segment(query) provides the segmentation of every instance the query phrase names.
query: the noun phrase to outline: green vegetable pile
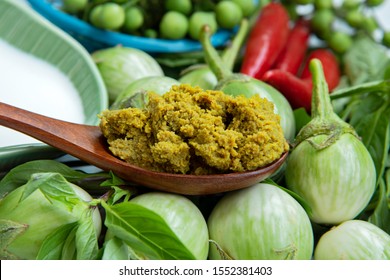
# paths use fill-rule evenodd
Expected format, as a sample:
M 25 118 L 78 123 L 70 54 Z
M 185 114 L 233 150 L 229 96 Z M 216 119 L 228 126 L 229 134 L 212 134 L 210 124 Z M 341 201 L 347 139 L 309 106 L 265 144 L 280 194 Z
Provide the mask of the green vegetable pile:
M 173 194 L 152 192 L 141 194 L 132 186 L 127 184 L 112 174 L 103 173 L 89 174 L 74 170 L 59 162 L 47 160 L 39 160 L 20 165 L 7 174 L 1 182 L 0 221 L 0 259 L 38 259 L 42 260 L 65 259 L 93 260 L 98 259 L 206 259 L 208 252 L 208 232 L 206 222 L 200 211 L 191 200 L 183 196 Z M 93 199 L 84 189 L 95 195 Z
M 369 26 L 353 26 L 353 35 L 347 35 L 354 42 L 336 53 L 340 69 L 340 83 L 330 94 L 325 75 L 325 66 L 318 57 L 308 63 L 312 85 L 311 112 L 303 108 L 293 109 L 282 93 L 265 82 L 237 72 L 235 65 L 241 63 L 239 51 L 244 44 L 249 27 L 247 20 L 242 20 L 236 36 L 223 50 L 216 49 L 210 44 L 211 29 L 203 26 L 199 35 L 203 48 L 201 63 L 195 63 L 185 71 L 169 72 L 159 59 L 138 50 L 118 46 L 91 54 L 108 88 L 112 110 L 131 107 L 144 108 L 148 101 L 148 91 L 163 94 L 173 85 L 185 83 L 210 89 L 218 89 L 229 95 L 262 96 L 272 101 L 281 117 L 284 135 L 291 145 L 285 164 L 270 177 L 247 188 L 226 193 L 191 196 L 155 191 L 122 179 L 111 172 L 99 171 L 84 171 L 77 161 L 47 160 L 30 161 L 0 173 L 0 259 L 66 259 L 119 260 L 137 259 L 180 260 L 184 259 L 265 260 L 342 260 L 390 260 L 390 56 L 383 28 L 379 38 L 363 29 Z M 298 12 L 302 6 L 314 8 L 308 14 L 314 26 L 316 12 L 331 8 L 333 17 L 345 8 L 366 11 L 384 1 L 361 1 L 345 0 L 336 9 L 329 6 L 330 1 L 290 0 L 281 2 L 290 9 L 290 13 Z M 91 2 L 78 6 L 74 0 L 73 13 L 82 15 Z M 178 60 L 192 61 L 194 53 L 176 55 Z M 321 40 L 329 50 L 333 46 L 324 36 Z M 110 1 L 121 5 L 132 1 Z M 314 27 L 312 36 L 321 36 Z M 144 1 L 133 1 L 140 5 Z M 191 1 L 198 4 L 205 1 Z M 364 19 L 370 14 L 364 12 Z M 164 57 L 172 62 L 174 58 Z
M 214 34 L 218 28 L 232 29 L 239 24 L 242 19 L 250 16 L 256 11 L 256 5 L 254 1 L 250 0 L 233 0 L 229 1 L 201 0 L 166 0 L 162 1 L 154 0 L 150 1 L 140 0 L 114 0 L 110 1 L 106 0 L 63 0 L 63 10 L 68 13 L 72 14 L 89 23 L 96 27 L 144 37 L 169 39 L 173 40 L 187 38 L 198 40 L 200 29 L 204 24 L 208 24 L 212 29 Z
M 341 1 L 325 0 L 287 0 L 282 1 L 289 11 L 292 18 L 297 18 L 298 16 L 305 15 L 309 17 L 312 30 L 319 40 L 337 53 L 345 53 L 352 45 L 357 36 L 364 34 L 374 39 L 388 47 L 390 46 L 390 31 L 380 25 L 377 19 L 372 12 L 375 9 L 380 9 L 385 0 L 345 0 Z

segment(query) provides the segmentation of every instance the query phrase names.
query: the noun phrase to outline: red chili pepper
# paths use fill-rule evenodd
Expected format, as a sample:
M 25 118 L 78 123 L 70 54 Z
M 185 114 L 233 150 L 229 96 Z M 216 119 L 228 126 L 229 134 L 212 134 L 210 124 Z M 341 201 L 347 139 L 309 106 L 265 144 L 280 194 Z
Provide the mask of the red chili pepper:
M 298 77 L 286 71 L 276 69 L 267 71 L 263 77 L 263 81 L 269 84 L 281 92 L 286 98 L 294 109 L 304 107 L 309 114 L 311 111 L 312 87 L 312 76 L 309 67 L 309 63 L 312 58 L 317 58 L 322 62 L 325 78 L 328 85 L 329 91 L 333 90 L 338 84 L 340 80 L 340 70 L 338 62 L 333 53 L 326 49 L 317 49 L 310 53 L 307 59 L 302 73 L 300 77 Z
M 312 84 L 311 80 L 303 80 L 289 72 L 277 69 L 273 69 L 266 72 L 263 76 L 263 81 L 272 86 L 283 94 L 289 102 L 293 109 L 301 108 L 301 107 L 305 108 L 308 113 L 312 112 L 311 111 Z
M 326 49 L 316 49 L 311 52 L 306 60 L 303 70 L 300 77 L 305 80 L 311 80 L 312 76 L 309 68 L 309 64 L 311 59 L 316 58 L 320 60 L 322 64 L 326 81 L 327 81 L 328 87 L 330 92 L 337 87 L 340 81 L 340 67 L 337 58 L 330 50 Z
M 293 74 L 297 74 L 304 60 L 307 51 L 310 34 L 310 29 L 309 22 L 303 19 L 299 19 L 296 23 L 289 34 L 286 44 L 283 50 L 278 57 L 273 68 L 289 72 Z
M 272 2 L 264 6 L 254 26 L 249 34 L 242 64 L 240 72 L 249 76 L 260 79 L 266 71 L 270 69 L 285 46 L 289 32 L 289 16 L 287 11 L 283 5 L 279 3 Z

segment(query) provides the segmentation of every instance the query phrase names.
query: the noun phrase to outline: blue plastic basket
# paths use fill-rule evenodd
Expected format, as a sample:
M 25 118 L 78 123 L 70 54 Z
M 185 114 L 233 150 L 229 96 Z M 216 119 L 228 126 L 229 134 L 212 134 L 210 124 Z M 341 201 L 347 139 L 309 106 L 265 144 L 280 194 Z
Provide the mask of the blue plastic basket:
M 33 8 L 44 17 L 67 32 L 77 40 L 88 50 L 92 52 L 96 50 L 119 45 L 136 48 L 151 53 L 177 53 L 194 51 L 203 49 L 201 45 L 198 41 L 189 39 L 173 40 L 149 38 L 105 30 L 97 28 L 86 22 L 74 16 L 61 11 L 61 0 L 27 0 Z M 211 38 L 211 43 L 216 47 L 224 46 L 231 37 L 234 31 L 229 30 L 219 29 Z

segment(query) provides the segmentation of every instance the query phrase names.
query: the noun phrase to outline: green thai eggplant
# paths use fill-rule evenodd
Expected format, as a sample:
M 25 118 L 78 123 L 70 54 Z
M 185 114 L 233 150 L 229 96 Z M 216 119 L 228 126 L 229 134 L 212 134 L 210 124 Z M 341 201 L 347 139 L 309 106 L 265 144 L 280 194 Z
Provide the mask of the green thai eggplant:
M 171 89 L 171 86 L 181 84 L 176 80 L 166 76 L 154 76 L 150 77 L 145 77 L 134 81 L 129 84 L 118 96 L 110 107 L 111 110 L 127 108 L 131 107 L 136 108 L 144 108 L 148 101 L 148 92 L 153 92 L 162 95 Z
M 211 241 L 209 259 L 259 260 L 308 259 L 312 257 L 314 246 L 313 230 L 308 216 L 303 207 L 290 195 L 285 191 L 277 186 L 266 182 L 256 184 L 251 187 L 228 193 L 219 200 L 212 211 L 207 222 Z
M 92 53 L 92 57 L 102 77 L 107 88 L 110 103 L 114 102 L 118 95 L 132 82 L 143 77 L 158 76 L 165 76 L 162 68 L 154 58 L 149 54 L 141 50 L 133 48 L 120 46 L 116 46 L 110 48 L 99 50 Z
M 193 86 L 198 86 L 205 90 L 214 89 L 214 88 L 218 82 L 217 78 L 208 66 L 204 64 L 198 64 L 190 67 L 186 69 L 182 72 L 182 76 L 179 79 L 180 82 L 184 84 L 189 84 Z
M 377 226 L 369 222 L 362 220 L 349 220 L 333 227 L 327 232 L 321 236 L 315 249 L 314 254 L 314 259 L 317 260 L 390 260 L 390 235 Z
M 368 204 L 376 188 L 376 171 L 374 163 L 369 152 L 351 125 L 343 121 L 333 110 L 321 62 L 314 58 L 310 63 L 310 68 L 313 76 L 312 115 L 311 121 L 300 130 L 293 144 L 292 152 L 287 160 L 287 165 L 285 174 L 287 186 L 303 198 L 310 206 L 312 210 L 310 217 L 313 222 L 321 224 L 335 225 L 357 217 Z
M 0 259 L 23 259 L 27 260 L 42 259 L 96 259 L 98 255 L 98 237 L 101 233 L 102 221 L 98 208 L 91 204 L 93 199 L 90 194 L 80 187 L 67 181 L 60 173 L 44 172 L 46 173 L 34 173 L 27 183 L 15 189 L 0 200 Z

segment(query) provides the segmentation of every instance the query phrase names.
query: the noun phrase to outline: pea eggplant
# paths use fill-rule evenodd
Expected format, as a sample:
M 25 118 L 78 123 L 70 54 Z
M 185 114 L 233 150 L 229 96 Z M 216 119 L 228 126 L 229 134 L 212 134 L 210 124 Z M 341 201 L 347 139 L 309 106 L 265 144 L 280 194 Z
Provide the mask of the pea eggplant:
M 287 161 L 285 175 L 286 185 L 305 200 L 311 208 L 310 219 L 317 224 L 335 225 L 357 217 L 368 204 L 376 188 L 376 169 L 370 154 L 352 126 L 341 119 L 333 110 L 322 65 L 319 59 L 312 59 L 310 63 L 310 69 L 312 73 L 313 89 L 311 112 L 312 118 L 310 122 L 300 130 L 294 141 L 291 153 Z
M 257 94 L 264 98 L 265 98 L 275 104 L 275 113 L 279 114 L 281 118 L 281 124 L 285 138 L 289 141 L 293 141 L 295 134 L 295 121 L 292 108 L 285 97 L 277 90 L 271 86 L 259 80 L 242 73 L 234 73 L 225 66 L 221 58 L 216 50 L 212 45 L 210 41 L 211 32 L 207 24 L 202 30 L 200 38 L 205 54 L 205 59 L 208 65 L 217 78 L 218 82 L 214 89 L 222 91 L 227 94 L 234 96 L 242 95 L 249 97 Z

